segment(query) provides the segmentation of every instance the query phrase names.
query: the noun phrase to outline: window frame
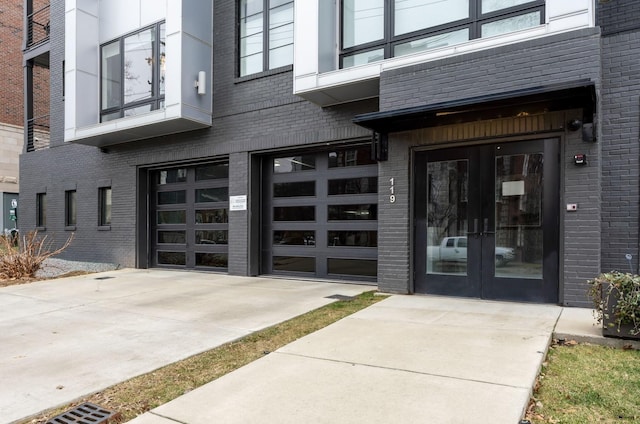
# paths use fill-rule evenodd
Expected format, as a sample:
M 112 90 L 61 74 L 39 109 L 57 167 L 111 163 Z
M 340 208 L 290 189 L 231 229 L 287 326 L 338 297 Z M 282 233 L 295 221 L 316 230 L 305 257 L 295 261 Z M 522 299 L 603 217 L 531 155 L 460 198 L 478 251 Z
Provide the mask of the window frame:
M 110 40 L 100 45 L 100 95 L 99 106 L 101 123 L 123 118 L 126 110 L 134 109 L 142 106 L 151 105 L 151 111 L 160 109 L 160 105 L 165 99 L 165 93 L 160 93 L 161 71 L 161 50 L 160 45 L 166 42 L 166 21 L 163 20 L 142 28 L 137 29 L 120 37 Z M 150 30 L 154 31 L 153 56 L 153 62 L 155 65 L 152 70 L 152 96 L 149 98 L 128 103 L 125 103 L 125 40 L 130 37 Z M 118 43 L 120 64 L 119 68 L 121 85 L 120 90 L 120 101 L 118 106 L 103 108 L 103 76 L 105 71 L 103 67 L 103 48 L 114 43 Z M 118 113 L 118 117 L 105 120 L 103 117 Z M 161 29 L 164 25 L 165 31 L 165 39 L 161 38 Z M 166 59 L 166 47 L 165 49 L 165 61 Z
M 66 229 L 74 229 L 77 224 L 77 190 L 74 189 L 70 190 L 65 190 L 65 225 Z
M 540 25 L 545 22 L 546 0 L 533 0 L 526 3 L 486 13 L 481 13 L 482 0 L 469 0 L 469 17 L 467 18 L 394 36 L 395 24 L 395 0 L 384 0 L 384 35 L 383 39 L 357 45 L 343 49 L 344 35 L 344 14 L 345 0 L 340 0 L 338 14 L 339 24 L 339 69 L 344 69 L 344 59 L 353 55 L 383 49 L 384 53 L 384 60 L 395 57 L 393 53 L 394 47 L 401 44 L 464 29 L 469 29 L 469 41 L 481 38 L 481 25 L 496 21 L 533 12 L 540 12 Z
M 98 188 L 98 226 L 103 227 L 110 228 L 112 221 L 112 210 L 113 202 L 112 197 L 113 193 L 111 185 Z M 107 192 L 109 194 L 107 197 Z
M 292 65 L 294 58 L 292 53 L 291 63 L 273 68 L 271 68 L 269 63 L 270 23 L 270 0 L 261 0 L 263 5 L 261 13 L 263 18 L 262 33 L 262 69 L 255 72 L 242 73 L 242 59 L 252 55 L 242 56 L 242 22 L 243 18 L 242 11 L 242 0 L 237 2 L 237 53 L 237 76 L 241 78 L 257 74 Z M 293 8 L 295 7 L 294 0 L 288 0 L 276 7 L 281 7 L 287 4 L 291 4 Z M 294 37 L 292 33 L 290 46 L 294 44 Z M 295 18 L 288 23 L 282 26 L 294 24 Z

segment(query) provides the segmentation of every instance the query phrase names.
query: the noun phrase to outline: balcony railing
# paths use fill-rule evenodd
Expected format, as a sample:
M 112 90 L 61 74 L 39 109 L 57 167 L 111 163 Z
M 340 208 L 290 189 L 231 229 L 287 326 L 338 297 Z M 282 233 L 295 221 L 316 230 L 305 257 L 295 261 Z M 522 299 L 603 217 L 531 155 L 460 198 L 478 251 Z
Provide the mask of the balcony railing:
M 27 120 L 27 145 L 26 152 L 32 152 L 48 148 L 50 145 L 50 119 L 49 115 L 45 115 Z
M 48 5 L 32 13 L 27 16 L 27 41 L 26 46 L 29 48 L 49 40 L 50 26 L 50 6 Z

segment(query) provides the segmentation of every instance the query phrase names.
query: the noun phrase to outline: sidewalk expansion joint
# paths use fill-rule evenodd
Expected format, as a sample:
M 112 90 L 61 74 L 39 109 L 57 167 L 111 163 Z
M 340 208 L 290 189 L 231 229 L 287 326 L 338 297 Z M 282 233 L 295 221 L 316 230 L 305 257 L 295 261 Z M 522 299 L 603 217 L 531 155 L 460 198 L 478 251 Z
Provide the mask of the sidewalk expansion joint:
M 152 411 L 148 411 L 149 414 L 154 415 L 161 418 L 177 423 L 182 424 L 189 424 L 186 422 L 180 421 L 170 417 L 162 415 Z
M 325 358 L 292 353 L 276 351 L 272 353 L 298 357 L 336 363 L 345 364 L 356 366 L 356 365 L 371 368 L 408 373 L 442 378 L 446 379 L 467 381 L 470 382 L 485 384 L 509 388 L 531 390 L 531 387 L 525 387 L 488 381 L 458 377 L 426 372 L 424 372 L 406 369 L 368 364 L 364 363 Z

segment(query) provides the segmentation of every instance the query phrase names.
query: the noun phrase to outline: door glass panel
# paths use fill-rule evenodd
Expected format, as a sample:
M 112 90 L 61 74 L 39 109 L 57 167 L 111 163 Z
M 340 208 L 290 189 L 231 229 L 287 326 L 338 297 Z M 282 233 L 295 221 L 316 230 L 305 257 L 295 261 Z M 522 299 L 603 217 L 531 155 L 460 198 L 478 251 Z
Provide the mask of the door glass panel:
M 228 187 L 221 187 L 217 188 L 195 189 L 196 199 L 196 203 L 217 202 L 223 202 L 228 201 Z
M 378 177 L 362 177 L 360 178 L 353 178 L 345 179 L 329 180 L 328 185 L 328 194 L 331 195 L 358 194 L 362 194 L 377 193 L 378 183 Z
M 531 153 L 496 157 L 496 221 L 495 247 L 496 277 L 523 278 L 541 279 L 543 274 L 543 153 Z
M 468 160 L 455 160 L 427 163 L 427 235 L 426 270 L 427 274 L 467 275 L 467 236 L 468 170 Z
M 354 247 L 377 247 L 377 231 L 328 231 L 328 246 Z
M 196 224 L 228 223 L 228 213 L 226 208 L 224 209 L 214 209 L 200 210 L 196 210 L 195 216 L 195 220 Z
M 304 181 L 302 182 L 294 182 L 278 183 L 274 183 L 273 187 L 274 191 L 274 197 L 290 197 L 311 196 L 315 196 L 315 181 Z
M 315 156 L 311 155 L 302 155 L 300 156 L 290 157 L 286 157 L 278 158 L 274 159 L 274 166 L 273 170 L 275 174 L 315 170 Z
M 158 231 L 158 243 L 163 244 L 186 244 L 186 235 L 185 231 Z
M 358 204 L 354 205 L 328 205 L 328 217 L 329 221 L 342 220 L 377 220 L 377 204 Z
M 274 221 L 315 221 L 315 206 L 296 206 L 294 207 L 274 207 L 273 210 L 274 217 Z
M 377 260 L 357 259 L 349 259 L 329 258 L 327 261 L 328 274 L 337 274 L 350 275 L 374 277 L 377 276 Z
M 308 272 L 312 273 L 315 272 L 315 257 L 303 257 L 281 256 L 273 256 L 273 271 Z
M 164 224 L 186 224 L 186 214 L 185 210 L 177 210 L 175 211 L 158 211 L 157 222 L 159 225 Z
M 186 252 L 168 252 L 158 251 L 157 256 L 158 264 L 169 265 L 182 265 L 182 266 L 186 265 Z
M 155 182 L 159 185 L 162 185 L 174 183 L 186 182 L 187 178 L 187 168 L 178 168 L 176 169 L 164 170 L 160 171 L 156 174 L 157 178 Z
M 208 180 L 215 179 L 227 179 L 229 172 L 229 167 L 227 163 L 222 164 L 217 164 L 201 166 L 196 168 L 195 173 L 196 177 L 196 181 Z
M 158 192 L 158 205 L 175 204 L 182 204 L 186 202 L 186 190 L 180 190 L 178 191 Z
M 377 162 L 371 158 L 371 150 L 369 146 L 357 146 L 359 147 L 336 150 L 328 152 L 328 168 L 335 168 L 370 165 L 377 165 Z
M 226 268 L 228 265 L 228 254 L 212 253 L 196 253 L 196 266 L 218 267 L 222 268 Z
M 228 231 L 224 230 L 199 230 L 195 232 L 195 239 L 196 244 L 221 244 L 225 245 L 228 244 Z
M 298 245 L 315 246 L 315 231 L 273 231 L 273 245 Z

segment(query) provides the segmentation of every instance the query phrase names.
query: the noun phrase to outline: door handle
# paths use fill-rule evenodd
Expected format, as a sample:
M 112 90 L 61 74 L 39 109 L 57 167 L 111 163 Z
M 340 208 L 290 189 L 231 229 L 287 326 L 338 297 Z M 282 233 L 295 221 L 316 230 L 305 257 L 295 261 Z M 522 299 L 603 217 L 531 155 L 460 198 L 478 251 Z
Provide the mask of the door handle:
M 483 233 L 484 235 L 495 234 L 495 231 L 489 231 L 489 220 L 490 219 L 486 218 L 484 220 L 484 229 Z
M 482 235 L 478 230 L 479 219 L 477 218 L 476 217 L 473 221 L 473 232 L 467 232 L 468 237 L 469 236 L 473 236 Z

